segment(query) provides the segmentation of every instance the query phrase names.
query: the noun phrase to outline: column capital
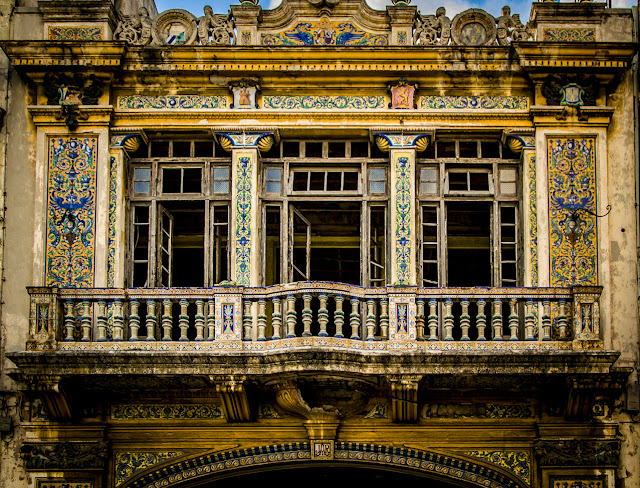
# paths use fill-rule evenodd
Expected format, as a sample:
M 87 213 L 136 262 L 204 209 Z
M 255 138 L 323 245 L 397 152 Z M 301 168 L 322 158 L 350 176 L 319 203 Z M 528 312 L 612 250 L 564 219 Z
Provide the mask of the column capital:
M 121 131 L 111 130 L 110 145 L 110 149 L 124 149 L 128 152 L 135 152 L 139 147 L 142 142 L 148 143 L 148 138 L 142 128 L 130 128 Z
M 384 132 L 371 132 L 374 140 L 380 149 L 385 152 L 391 149 L 415 149 L 419 151 L 425 150 L 433 138 L 434 132 L 432 131 L 424 131 L 407 133 L 403 131 L 386 131 Z
M 526 129 L 507 129 L 503 131 L 502 141 L 512 152 L 519 153 L 526 149 L 535 149 L 535 129 L 524 128 Z
M 279 142 L 279 133 L 276 128 L 275 130 L 231 132 L 221 131 L 213 132 L 220 144 L 225 151 L 229 152 L 233 149 L 242 148 L 256 148 L 262 152 L 266 152 L 271 148 L 273 144 Z

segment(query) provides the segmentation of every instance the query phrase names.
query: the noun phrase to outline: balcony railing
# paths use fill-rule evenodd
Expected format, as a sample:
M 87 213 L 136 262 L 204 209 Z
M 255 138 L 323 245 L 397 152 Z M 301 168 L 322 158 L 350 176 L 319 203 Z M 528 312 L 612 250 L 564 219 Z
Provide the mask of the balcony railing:
M 389 287 L 371 288 L 324 282 L 298 282 L 268 287 L 217 286 L 210 288 L 63 289 L 47 287 L 29 287 L 28 291 L 31 296 L 29 350 L 226 350 L 249 351 L 288 349 L 295 347 L 336 347 L 357 350 L 522 350 L 599 348 L 599 287 L 547 288 L 443 288 Z

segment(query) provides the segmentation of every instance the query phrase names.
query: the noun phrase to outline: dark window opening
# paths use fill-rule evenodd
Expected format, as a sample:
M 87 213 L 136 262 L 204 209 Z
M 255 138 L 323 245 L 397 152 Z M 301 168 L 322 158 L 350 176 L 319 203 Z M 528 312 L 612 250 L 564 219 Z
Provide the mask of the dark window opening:
M 491 286 L 492 282 L 491 253 L 491 202 L 448 202 L 446 206 L 447 230 L 447 286 Z

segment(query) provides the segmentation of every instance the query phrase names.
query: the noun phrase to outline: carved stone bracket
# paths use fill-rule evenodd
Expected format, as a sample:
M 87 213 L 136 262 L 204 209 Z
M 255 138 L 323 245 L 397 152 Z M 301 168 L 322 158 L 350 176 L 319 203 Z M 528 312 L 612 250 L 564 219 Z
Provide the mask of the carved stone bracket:
M 46 413 L 51 420 L 63 421 L 70 420 L 72 416 L 71 405 L 64 390 L 60 384 L 62 377 L 55 375 L 40 375 L 36 376 L 25 376 L 26 389 L 30 395 L 41 399 Z
M 418 421 L 418 389 L 419 383 L 422 378 L 422 375 L 399 375 L 397 376 L 390 376 L 389 379 L 391 386 L 391 418 L 393 422 L 400 423 L 412 423 Z
M 228 422 L 245 422 L 251 420 L 251 413 L 245 385 L 246 381 L 246 376 L 213 376 L 209 379 L 214 382 L 217 392 L 221 398 L 224 415 Z
M 614 400 L 619 397 L 624 390 L 628 376 L 631 370 L 622 369 L 601 378 L 595 377 L 588 377 L 570 378 L 568 382 L 569 396 L 568 394 L 565 416 L 569 419 L 585 419 L 593 417 L 600 417 L 607 416 L 613 407 Z
M 538 459 L 538 465 L 542 467 L 553 466 L 578 466 L 587 467 L 617 466 L 620 452 L 620 441 L 616 439 L 607 440 L 591 439 L 549 440 L 544 440 L 536 441 L 535 448 L 535 452 Z
M 96 442 L 69 442 L 47 443 L 26 443 L 21 446 L 20 456 L 24 461 L 26 470 L 46 471 L 87 469 L 100 470 L 104 469 L 106 464 L 108 446 L 106 442 L 98 441 Z

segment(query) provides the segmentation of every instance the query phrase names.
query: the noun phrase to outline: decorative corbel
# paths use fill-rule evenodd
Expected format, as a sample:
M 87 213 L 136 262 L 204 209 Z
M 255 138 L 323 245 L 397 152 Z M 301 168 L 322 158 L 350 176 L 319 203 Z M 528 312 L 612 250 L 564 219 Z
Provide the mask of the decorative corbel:
M 393 375 L 388 378 L 390 383 L 391 391 L 391 418 L 393 422 L 400 423 L 415 423 L 418 419 L 418 387 L 423 375 Z
M 222 401 L 222 406 L 224 415 L 228 422 L 246 422 L 251 420 L 251 414 L 245 384 L 246 380 L 246 376 L 211 376 L 210 379 L 215 385 L 216 390 Z
M 29 393 L 42 401 L 47 416 L 52 420 L 57 421 L 66 421 L 72 419 L 72 412 L 71 405 L 65 392 L 60 384 L 62 377 L 55 375 L 25 376 L 26 389 Z

